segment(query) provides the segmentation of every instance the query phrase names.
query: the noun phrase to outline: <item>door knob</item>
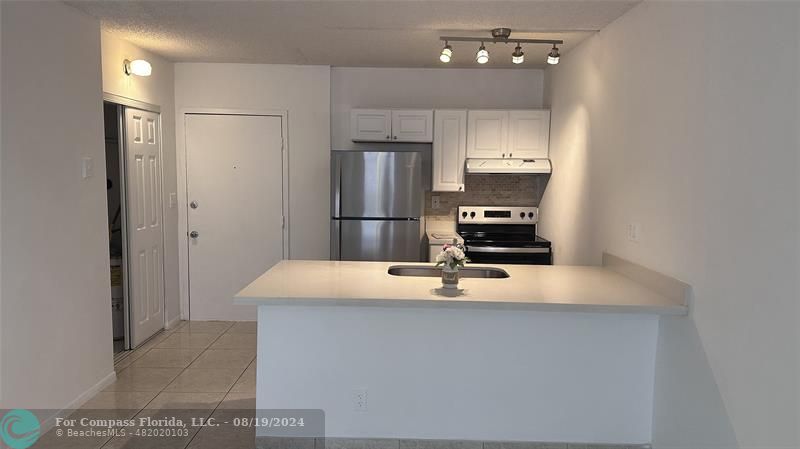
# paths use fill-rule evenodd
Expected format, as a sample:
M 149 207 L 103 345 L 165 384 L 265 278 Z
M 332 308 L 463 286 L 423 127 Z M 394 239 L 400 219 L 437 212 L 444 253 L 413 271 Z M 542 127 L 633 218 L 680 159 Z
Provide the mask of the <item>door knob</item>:
M 199 237 L 199 233 L 196 231 L 191 231 L 189 235 L 191 238 L 195 239 Z
M 190 207 L 193 209 L 197 209 L 198 205 L 197 201 L 193 201 L 191 202 L 190 203 Z

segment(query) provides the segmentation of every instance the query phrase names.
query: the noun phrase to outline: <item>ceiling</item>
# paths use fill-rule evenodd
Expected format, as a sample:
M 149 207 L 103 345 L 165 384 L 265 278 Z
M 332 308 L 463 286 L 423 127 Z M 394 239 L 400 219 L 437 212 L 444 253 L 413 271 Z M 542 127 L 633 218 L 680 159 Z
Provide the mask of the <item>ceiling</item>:
M 562 55 L 568 54 L 569 49 L 623 14 L 640 0 L 470 1 L 192 1 L 77 1 L 66 2 L 101 20 L 103 29 L 175 62 L 215 62 L 311 64 L 342 66 L 393 67 L 444 67 L 437 59 L 443 43 L 438 40 L 440 35 L 489 36 L 488 30 L 498 27 L 512 28 L 512 38 L 563 39 Z M 476 67 L 474 56 L 478 45 L 471 43 L 452 43 L 454 55 L 449 67 Z M 510 56 L 514 45 L 486 45 L 491 55 L 488 67 L 511 67 Z M 522 46 L 527 58 L 522 68 L 543 67 L 549 49 L 546 45 Z

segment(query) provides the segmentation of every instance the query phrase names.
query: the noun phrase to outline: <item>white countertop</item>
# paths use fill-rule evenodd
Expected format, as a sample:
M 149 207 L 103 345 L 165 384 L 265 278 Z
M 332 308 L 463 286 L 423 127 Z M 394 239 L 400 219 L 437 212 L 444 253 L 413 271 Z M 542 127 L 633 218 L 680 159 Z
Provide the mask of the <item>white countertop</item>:
M 665 296 L 614 271 L 601 267 L 579 266 L 493 265 L 507 271 L 511 277 L 503 279 L 461 279 L 458 291 L 442 289 L 440 279 L 435 277 L 392 276 L 386 271 L 392 265 L 427 265 L 423 263 L 313 261 L 286 260 L 280 262 L 238 293 L 233 300 L 237 304 L 248 304 L 376 306 L 502 308 L 586 312 L 610 312 L 685 315 L 689 309 L 684 302 Z

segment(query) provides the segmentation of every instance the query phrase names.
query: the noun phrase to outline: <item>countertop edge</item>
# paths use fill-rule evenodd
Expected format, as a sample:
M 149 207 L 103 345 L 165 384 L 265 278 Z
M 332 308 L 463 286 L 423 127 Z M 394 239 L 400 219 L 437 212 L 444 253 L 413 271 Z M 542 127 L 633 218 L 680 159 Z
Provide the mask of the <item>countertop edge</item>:
M 684 305 L 657 306 L 622 304 L 594 304 L 539 302 L 517 302 L 483 301 L 448 299 L 435 300 L 425 299 L 362 299 L 301 297 L 285 298 L 273 298 L 237 296 L 233 299 L 234 304 L 243 305 L 272 306 L 336 306 L 359 307 L 390 307 L 413 308 L 454 308 L 504 310 L 521 310 L 551 312 L 595 313 L 614 314 L 612 313 L 681 316 L 688 315 L 688 306 Z

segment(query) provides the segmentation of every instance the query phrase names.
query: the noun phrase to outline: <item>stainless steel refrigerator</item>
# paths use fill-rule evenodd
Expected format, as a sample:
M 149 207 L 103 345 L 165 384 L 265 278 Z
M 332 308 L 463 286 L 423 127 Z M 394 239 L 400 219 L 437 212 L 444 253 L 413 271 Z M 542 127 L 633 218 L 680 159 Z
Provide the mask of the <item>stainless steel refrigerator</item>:
M 370 152 L 340 151 L 332 153 L 331 250 L 331 260 L 372 261 L 420 261 L 423 231 L 421 219 L 424 201 L 421 154 L 417 152 Z

